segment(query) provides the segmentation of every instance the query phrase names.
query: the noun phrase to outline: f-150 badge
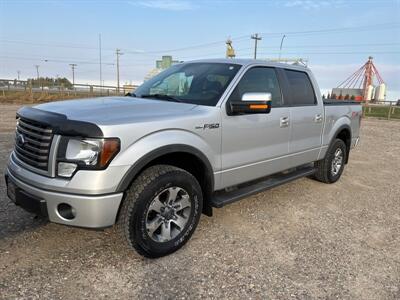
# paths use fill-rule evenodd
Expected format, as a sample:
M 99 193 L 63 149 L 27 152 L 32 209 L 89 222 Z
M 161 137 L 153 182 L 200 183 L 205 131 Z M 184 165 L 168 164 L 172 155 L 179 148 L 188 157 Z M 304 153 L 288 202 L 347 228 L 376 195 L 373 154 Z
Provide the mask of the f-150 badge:
M 205 124 L 202 126 L 196 126 L 195 129 L 204 129 L 202 130 L 211 129 L 218 129 L 219 127 L 219 123 L 212 123 L 210 124 Z

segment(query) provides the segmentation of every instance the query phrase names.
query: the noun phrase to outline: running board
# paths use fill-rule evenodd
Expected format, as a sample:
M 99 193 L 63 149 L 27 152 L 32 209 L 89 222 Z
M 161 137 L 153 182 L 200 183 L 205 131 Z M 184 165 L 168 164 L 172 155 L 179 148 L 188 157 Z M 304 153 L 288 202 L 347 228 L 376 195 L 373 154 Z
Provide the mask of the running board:
M 217 192 L 213 195 L 210 202 L 212 207 L 220 208 L 228 204 L 235 202 L 244 198 L 255 194 L 292 181 L 306 176 L 309 176 L 315 173 L 315 167 L 309 167 L 298 168 L 293 171 L 289 173 L 280 173 L 267 177 L 263 181 L 259 181 L 243 186 L 231 191 Z

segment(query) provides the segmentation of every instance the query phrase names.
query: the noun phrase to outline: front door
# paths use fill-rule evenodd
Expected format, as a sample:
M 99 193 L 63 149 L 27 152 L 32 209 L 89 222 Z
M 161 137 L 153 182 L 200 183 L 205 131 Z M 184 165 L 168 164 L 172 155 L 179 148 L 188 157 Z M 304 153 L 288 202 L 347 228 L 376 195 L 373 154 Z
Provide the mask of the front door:
M 275 68 L 267 67 L 251 67 L 244 74 L 230 96 L 227 105 L 229 105 L 229 101 L 240 101 L 244 93 L 256 92 L 254 93 L 267 92 L 272 94 L 272 108 L 270 114 L 248 114 L 228 116 L 224 110 L 222 110 L 222 168 L 221 173 L 222 187 L 227 187 L 258 178 L 287 169 L 289 162 L 282 157 L 288 154 L 289 148 L 290 125 L 288 121 L 289 115 L 289 108 L 284 106 L 280 88 Z

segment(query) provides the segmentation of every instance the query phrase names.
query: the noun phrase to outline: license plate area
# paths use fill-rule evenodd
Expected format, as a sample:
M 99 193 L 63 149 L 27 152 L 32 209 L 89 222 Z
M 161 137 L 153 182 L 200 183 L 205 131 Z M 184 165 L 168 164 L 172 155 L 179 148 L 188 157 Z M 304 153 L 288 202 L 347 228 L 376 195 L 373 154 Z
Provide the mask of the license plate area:
M 10 199 L 17 205 L 21 207 L 27 211 L 35 214 L 39 216 L 48 217 L 47 205 L 45 200 L 31 194 L 18 187 L 9 177 L 6 181 L 7 187 L 7 194 Z

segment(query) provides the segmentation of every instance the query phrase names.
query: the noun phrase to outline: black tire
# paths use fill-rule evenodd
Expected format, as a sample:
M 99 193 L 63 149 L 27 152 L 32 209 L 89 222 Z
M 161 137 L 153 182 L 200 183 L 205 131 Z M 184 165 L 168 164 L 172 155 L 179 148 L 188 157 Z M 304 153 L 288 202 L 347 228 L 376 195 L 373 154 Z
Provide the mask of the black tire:
M 167 165 L 155 165 L 145 170 L 132 184 L 127 192 L 121 208 L 117 225 L 120 233 L 125 241 L 140 254 L 146 257 L 153 258 L 164 256 L 176 251 L 180 248 L 188 241 L 195 230 L 198 224 L 202 210 L 202 204 L 203 200 L 201 187 L 196 179 L 193 175 L 182 169 Z M 175 233 L 180 230 L 179 234 L 169 241 L 155 241 L 154 232 L 150 235 L 148 231 L 149 215 L 156 213 L 149 208 L 155 198 L 159 199 L 161 194 L 176 187 L 185 193 L 185 197 L 189 196 L 190 207 L 190 211 L 185 218 L 187 222 L 182 230 L 175 224 L 169 225 L 172 237 L 172 227 Z M 157 213 L 158 220 L 164 219 L 167 224 L 166 218 Z M 161 231 L 166 224 L 162 223 L 157 230 Z M 177 218 L 177 216 L 169 216 L 169 218 Z M 170 219 L 170 222 L 175 222 Z
M 337 181 L 340 177 L 344 169 L 345 162 L 347 161 L 347 148 L 345 143 L 340 139 L 335 139 L 329 148 L 325 156 L 325 158 L 319 161 L 315 162 L 316 171 L 314 175 L 314 178 L 319 181 L 326 183 L 333 183 Z M 342 163 L 340 168 L 336 174 L 332 171 L 333 167 L 332 168 L 332 163 L 335 158 L 335 154 L 339 148 L 343 156 L 342 157 Z

